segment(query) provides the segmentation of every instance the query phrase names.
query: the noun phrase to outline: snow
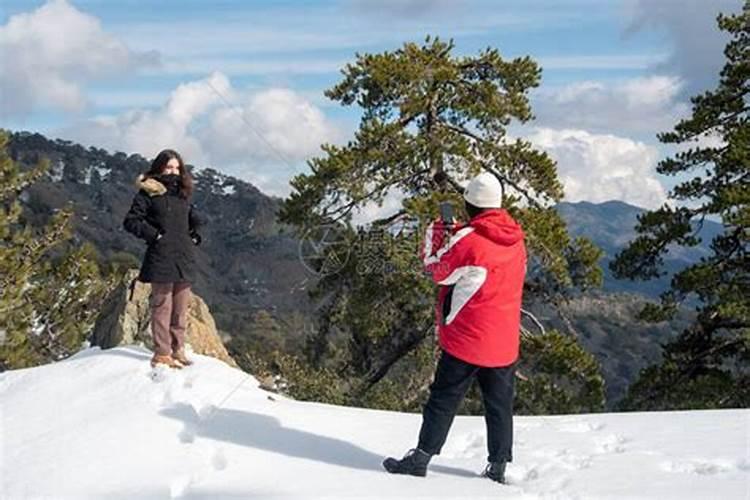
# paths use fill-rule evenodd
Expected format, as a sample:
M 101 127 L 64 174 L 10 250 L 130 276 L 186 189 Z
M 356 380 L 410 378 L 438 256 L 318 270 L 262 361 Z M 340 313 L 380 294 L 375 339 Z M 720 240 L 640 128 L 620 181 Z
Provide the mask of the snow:
M 48 173 L 52 182 L 61 182 L 63 179 L 63 175 L 65 164 L 62 160 L 55 160 L 50 167 Z
M 442 455 L 434 459 L 426 478 L 392 476 L 383 471 L 380 464 L 385 455 L 401 455 L 416 442 L 421 416 L 294 401 L 259 389 L 256 379 L 215 359 L 193 354 L 196 364 L 181 371 L 152 370 L 148 362 L 151 352 L 139 347 L 122 347 L 105 351 L 92 347 L 65 361 L 39 367 L 0 373 L 0 499 L 119 499 L 374 498 L 632 499 L 743 499 L 750 495 L 750 410 L 738 410 L 516 417 L 514 459 L 507 471 L 509 485 L 499 485 L 477 475 L 485 467 L 485 429 L 482 417 L 457 417 Z
M 111 172 L 111 169 L 106 166 L 106 164 L 102 164 L 99 166 L 94 167 L 98 173 L 100 177 L 100 179 L 104 181 Z
M 85 178 L 84 176 L 83 184 L 90 185 L 94 170 L 96 170 L 101 180 L 105 180 L 107 175 L 110 173 L 110 169 L 106 167 L 106 165 L 103 161 L 91 166 L 86 170 Z

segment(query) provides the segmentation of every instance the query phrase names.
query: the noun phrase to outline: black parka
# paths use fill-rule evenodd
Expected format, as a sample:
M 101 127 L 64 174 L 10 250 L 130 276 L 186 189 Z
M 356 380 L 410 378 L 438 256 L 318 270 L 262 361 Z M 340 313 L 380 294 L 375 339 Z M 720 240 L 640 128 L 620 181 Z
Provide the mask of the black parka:
M 156 178 L 139 176 L 136 184 L 139 189 L 125 218 L 123 224 L 125 229 L 148 244 L 140 272 L 139 281 L 157 283 L 180 282 L 191 282 L 195 280 L 196 265 L 193 246 L 201 242 L 198 230 L 202 223 L 188 199 L 181 197 L 179 193 L 179 186 L 174 183 L 166 186 Z

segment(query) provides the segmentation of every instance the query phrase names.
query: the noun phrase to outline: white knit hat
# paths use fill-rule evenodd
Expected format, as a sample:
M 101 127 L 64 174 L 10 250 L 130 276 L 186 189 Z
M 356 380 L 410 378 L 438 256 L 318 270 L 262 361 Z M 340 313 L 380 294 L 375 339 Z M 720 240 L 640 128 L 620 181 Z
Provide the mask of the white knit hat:
M 499 208 L 502 204 L 502 191 L 500 183 L 496 177 L 490 173 L 485 172 L 478 175 L 470 181 L 464 192 L 464 199 L 471 204 L 477 207 L 486 208 Z

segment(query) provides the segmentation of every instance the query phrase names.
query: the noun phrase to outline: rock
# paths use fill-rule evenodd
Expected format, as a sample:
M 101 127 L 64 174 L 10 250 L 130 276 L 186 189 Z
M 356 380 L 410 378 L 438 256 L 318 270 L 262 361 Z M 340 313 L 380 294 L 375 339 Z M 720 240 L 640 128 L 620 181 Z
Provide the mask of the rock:
M 278 390 L 274 376 L 270 375 L 267 375 L 258 377 L 259 384 L 259 388 L 268 391 L 277 392 Z
M 123 345 L 142 344 L 153 350 L 153 344 L 150 323 L 149 297 L 151 288 L 149 284 L 134 280 L 138 274 L 138 270 L 130 270 L 107 299 L 96 321 L 90 341 L 91 345 L 105 349 Z M 234 367 L 238 366 L 228 353 L 221 340 L 207 305 L 197 294 L 193 293 L 189 307 L 188 325 L 186 342 L 195 353 L 215 357 Z M 132 290 L 131 283 L 135 283 Z

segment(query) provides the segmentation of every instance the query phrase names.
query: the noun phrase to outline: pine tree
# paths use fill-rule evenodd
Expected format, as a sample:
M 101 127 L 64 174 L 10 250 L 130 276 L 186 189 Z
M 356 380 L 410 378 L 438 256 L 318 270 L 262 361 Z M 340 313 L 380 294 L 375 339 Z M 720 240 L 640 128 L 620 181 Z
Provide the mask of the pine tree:
M 574 337 L 553 330 L 542 336 L 525 336 L 524 341 L 524 352 L 517 368 L 522 375 L 526 373 L 533 374 L 530 378 L 518 384 L 518 394 L 514 410 L 517 414 L 565 414 L 586 413 L 601 410 L 605 403 L 605 385 L 600 366 L 595 357 L 580 346 Z
M 663 409 L 745 407 L 750 406 L 750 259 L 748 253 L 748 239 L 750 235 L 750 105 L 750 2 L 746 1 L 741 14 L 718 16 L 718 26 L 732 36 L 724 51 L 726 59 L 717 88 L 692 98 L 692 115 L 678 123 L 673 130 L 658 136 L 663 143 L 678 145 L 681 151 L 659 163 L 657 169 L 662 175 L 690 177 L 674 186 L 669 196 L 675 203 L 641 215 L 637 228 L 639 235 L 614 261 L 612 267 L 617 276 L 635 279 L 649 279 L 662 274 L 663 255 L 673 246 L 694 246 L 699 243 L 698 232 L 706 218 L 720 219 L 724 231 L 711 241 L 711 255 L 673 275 L 670 289 L 661 296 L 660 303 L 647 307 L 642 314 L 645 319 L 660 320 L 672 317 L 677 309 L 689 299 L 697 302 L 695 323 L 665 346 L 662 363 L 645 369 L 630 390 L 623 407 L 637 409 Z
M 23 190 L 41 178 L 49 166 L 44 161 L 24 174 L 7 153 L 8 134 L 0 130 L 0 341 L 0 366 L 4 369 L 28 367 L 60 359 L 78 350 L 91 326 L 100 301 L 110 283 L 100 277 L 93 248 L 87 245 L 71 248 L 65 244 L 70 241 L 72 212 L 68 209 L 57 211 L 42 230 L 32 227 L 25 222 L 19 197 Z
M 602 253 L 586 239 L 571 239 L 553 205 L 564 196 L 553 160 L 525 140 L 509 138 L 506 128 L 514 121 L 522 124 L 533 119 L 527 93 L 539 84 L 541 69 L 528 57 L 505 61 L 496 49 L 488 48 L 475 57 L 454 57 L 454 43 L 428 38 L 423 45 L 408 43 L 394 52 L 358 55 L 355 63 L 345 66 L 342 81 L 325 94 L 345 106 L 357 104 L 364 112 L 354 139 L 344 146 L 323 145 L 324 156 L 310 160 L 311 173 L 298 175 L 292 181 L 293 192 L 281 208 L 281 221 L 298 226 L 305 239 L 335 238 L 311 264 L 322 275 L 312 295 L 321 302 L 318 331 L 309 338 L 307 356 L 315 368 L 331 368 L 341 375 L 349 400 L 358 404 L 383 404 L 408 407 L 415 402 L 403 392 L 406 386 L 423 395 L 429 382 L 434 358 L 433 319 L 434 286 L 422 274 L 418 251 L 423 225 L 436 217 L 440 201 L 449 201 L 463 211 L 462 183 L 484 170 L 495 175 L 503 186 L 505 207 L 524 225 L 530 257 L 525 294 L 528 301 L 562 302 L 573 289 L 584 289 L 601 283 L 601 271 L 596 264 Z M 368 203 L 381 204 L 390 193 L 403 196 L 402 209 L 364 227 L 353 227 L 351 216 Z

